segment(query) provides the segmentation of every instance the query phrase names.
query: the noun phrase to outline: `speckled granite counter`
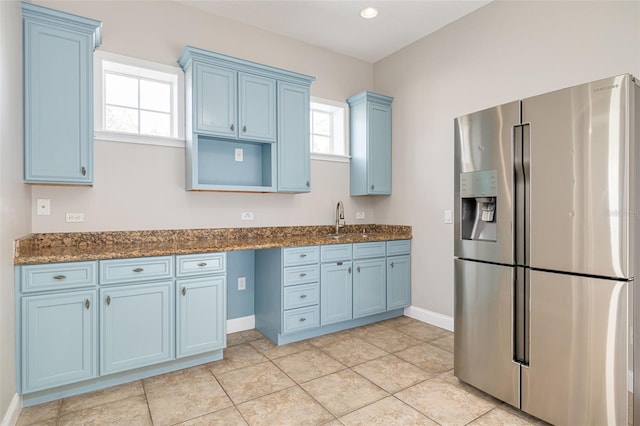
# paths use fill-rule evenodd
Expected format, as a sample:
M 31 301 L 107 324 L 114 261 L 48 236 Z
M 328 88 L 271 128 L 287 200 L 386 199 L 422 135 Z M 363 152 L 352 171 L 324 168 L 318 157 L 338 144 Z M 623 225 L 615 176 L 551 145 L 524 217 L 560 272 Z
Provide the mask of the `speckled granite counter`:
M 336 244 L 373 241 L 408 239 L 412 239 L 412 228 L 408 226 L 384 225 L 348 225 L 340 229 L 341 236 L 337 238 L 330 236 L 336 230 L 331 226 L 262 227 L 250 228 L 228 228 L 140 231 L 95 232 L 87 233 L 44 233 L 32 234 L 16 241 L 14 264 L 19 265 L 109 259 L 229 251 L 312 245 Z

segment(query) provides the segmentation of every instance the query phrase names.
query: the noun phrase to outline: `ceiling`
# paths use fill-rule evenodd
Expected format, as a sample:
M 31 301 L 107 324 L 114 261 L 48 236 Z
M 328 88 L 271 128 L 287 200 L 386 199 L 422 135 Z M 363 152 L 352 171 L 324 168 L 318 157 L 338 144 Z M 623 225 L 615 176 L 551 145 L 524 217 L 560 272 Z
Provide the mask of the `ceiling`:
M 272 32 L 299 40 L 372 63 L 389 55 L 458 19 L 490 2 L 492 0 L 389 0 L 383 1 L 319 0 L 178 0 L 183 3 L 202 10 Z M 376 18 L 367 20 L 360 17 L 360 11 L 367 6 L 375 7 L 379 12 Z

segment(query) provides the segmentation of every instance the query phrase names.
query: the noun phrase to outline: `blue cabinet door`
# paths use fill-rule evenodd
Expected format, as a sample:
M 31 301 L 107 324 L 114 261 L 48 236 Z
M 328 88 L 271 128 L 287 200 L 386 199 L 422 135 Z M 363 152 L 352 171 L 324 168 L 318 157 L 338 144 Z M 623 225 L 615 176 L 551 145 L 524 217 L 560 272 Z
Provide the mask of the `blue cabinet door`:
M 100 22 L 23 3 L 24 34 L 24 180 L 29 183 L 88 184 L 93 183 L 93 51 L 99 40 L 95 33 L 101 26 Z
M 275 142 L 276 138 L 276 80 L 245 73 L 238 73 L 239 122 L 238 137 L 244 139 L 268 142 Z
M 310 191 L 310 103 L 308 86 L 304 86 L 287 83 L 278 82 L 278 192 L 294 192 L 301 193 Z
M 21 309 L 22 347 L 22 393 L 27 393 L 96 377 L 98 373 L 97 362 L 97 324 L 95 299 L 96 290 L 86 290 L 67 293 L 23 297 Z
M 193 132 L 208 135 L 237 138 L 238 134 L 237 111 L 237 72 L 229 69 L 194 62 L 192 95 L 193 101 Z
M 387 195 L 391 195 L 391 107 L 387 105 L 382 105 L 371 102 L 367 106 L 368 146 L 368 170 L 367 170 L 369 190 L 369 194 Z
M 132 369 L 174 359 L 174 316 L 173 281 L 167 281 L 149 284 L 135 284 L 100 288 L 101 316 L 101 333 L 100 337 L 101 357 L 101 375 Z
M 325 325 L 352 319 L 353 308 L 352 265 L 352 261 L 346 261 L 327 264 L 322 264 L 321 268 L 320 293 L 321 297 L 320 308 L 320 324 Z
M 378 259 L 362 260 L 354 261 L 353 268 L 354 268 L 353 281 L 353 317 L 357 318 L 386 311 L 387 306 L 386 301 L 386 267 L 384 258 Z
M 387 310 L 390 310 L 409 306 L 411 302 L 411 264 L 409 254 L 402 256 L 387 257 Z
M 176 287 L 177 310 L 176 314 L 177 346 L 177 358 L 225 348 L 226 344 L 226 276 L 213 276 L 211 277 L 178 280 Z

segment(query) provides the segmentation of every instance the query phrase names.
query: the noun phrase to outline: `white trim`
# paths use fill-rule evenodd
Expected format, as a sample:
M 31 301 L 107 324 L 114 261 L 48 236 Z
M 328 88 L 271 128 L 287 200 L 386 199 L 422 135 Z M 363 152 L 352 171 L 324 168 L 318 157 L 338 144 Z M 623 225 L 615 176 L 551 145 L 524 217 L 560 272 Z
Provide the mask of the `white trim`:
M 351 157 L 349 156 L 337 155 L 333 154 L 329 154 L 311 153 L 311 157 L 310 155 L 311 160 L 328 161 L 344 163 L 349 163 Z
M 248 316 L 242 317 L 227 320 L 227 334 L 241 331 L 250 330 L 255 328 L 255 315 Z
M 427 323 L 454 332 L 454 318 L 446 315 L 431 311 L 412 305 L 404 309 L 404 315 Z
M 7 411 L 2 419 L 0 423 L 1 426 L 16 426 L 22 407 L 22 399 L 20 395 L 16 393 L 13 397 Z
M 102 131 L 94 131 L 94 139 L 104 141 L 111 142 L 128 143 L 148 145 L 166 146 L 170 147 L 183 148 L 185 147 L 185 140 L 178 138 L 163 137 L 133 134 L 116 132 Z

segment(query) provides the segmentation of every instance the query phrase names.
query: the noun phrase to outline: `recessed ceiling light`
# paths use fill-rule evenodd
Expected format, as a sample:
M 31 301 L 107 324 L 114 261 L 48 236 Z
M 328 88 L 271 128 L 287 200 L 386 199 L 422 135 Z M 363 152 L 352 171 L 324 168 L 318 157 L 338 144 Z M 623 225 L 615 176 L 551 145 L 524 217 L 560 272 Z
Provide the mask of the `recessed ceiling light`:
M 360 12 L 360 16 L 366 19 L 371 19 L 377 16 L 378 12 L 376 8 L 370 7 L 366 7 Z

